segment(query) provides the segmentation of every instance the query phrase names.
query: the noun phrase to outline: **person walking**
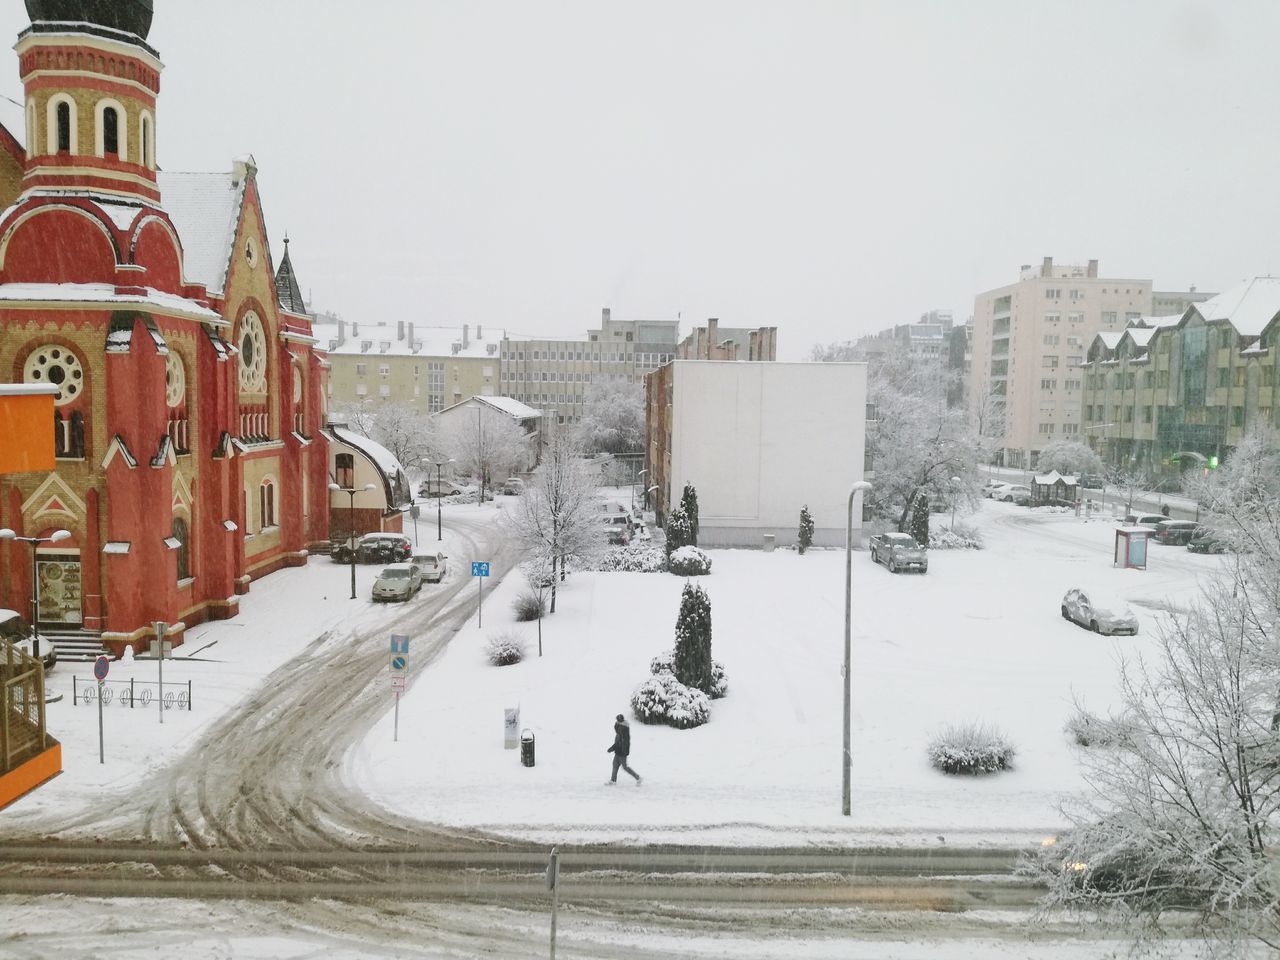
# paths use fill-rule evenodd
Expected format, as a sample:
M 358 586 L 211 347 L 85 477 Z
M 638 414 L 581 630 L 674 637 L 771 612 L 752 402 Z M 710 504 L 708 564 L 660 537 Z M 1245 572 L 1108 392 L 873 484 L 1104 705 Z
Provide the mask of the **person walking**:
M 614 742 L 606 751 L 613 754 L 612 771 L 611 779 L 605 785 L 616 785 L 618 772 L 620 768 L 635 778 L 638 787 L 642 781 L 642 777 L 627 764 L 630 748 L 630 728 L 623 714 L 618 714 L 614 725 L 615 737 Z

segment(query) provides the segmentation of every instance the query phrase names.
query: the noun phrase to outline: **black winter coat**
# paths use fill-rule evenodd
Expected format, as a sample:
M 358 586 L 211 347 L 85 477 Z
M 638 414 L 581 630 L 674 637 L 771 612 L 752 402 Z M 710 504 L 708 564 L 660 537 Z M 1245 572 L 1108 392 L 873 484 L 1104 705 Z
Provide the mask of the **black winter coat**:
M 615 739 L 613 744 L 607 751 L 624 757 L 629 755 L 630 749 L 630 726 L 624 721 L 620 722 L 616 722 L 614 726 L 615 732 Z

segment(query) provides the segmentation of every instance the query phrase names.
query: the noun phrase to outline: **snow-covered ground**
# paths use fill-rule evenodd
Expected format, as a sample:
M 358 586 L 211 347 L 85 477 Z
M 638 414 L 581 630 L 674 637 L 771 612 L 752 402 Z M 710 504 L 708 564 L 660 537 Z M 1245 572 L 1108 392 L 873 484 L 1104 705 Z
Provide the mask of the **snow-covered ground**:
M 515 624 L 510 603 L 524 585 L 514 574 L 485 600 L 484 628 L 465 628 L 401 703 L 400 741 L 376 727 L 352 764 L 364 790 L 391 808 L 425 819 L 551 841 L 771 843 L 879 842 L 907 843 L 1024 841 L 1059 829 L 1061 795 L 1081 787 L 1077 751 L 1062 731 L 1075 696 L 1097 711 L 1115 702 L 1118 657 L 1150 649 L 1161 607 L 1185 600 L 1222 561 L 1152 544 L 1148 572 L 1112 569 L 1114 523 L 988 503 L 977 519 L 988 540 L 985 551 L 933 551 L 928 575 L 892 575 L 861 553 L 854 554 L 853 707 L 853 817 L 840 816 L 844 552 L 713 551 L 713 573 L 700 581 L 712 598 L 715 656 L 729 671 L 730 695 L 714 703 L 711 723 L 690 732 L 633 723 L 631 764 L 646 778 L 639 788 L 625 775 L 608 787 L 613 715 L 629 712 L 629 694 L 648 674 L 649 658 L 670 647 L 683 580 L 667 574 L 574 574 L 560 592 L 558 612 L 543 622 L 544 656 L 537 655 L 535 624 Z M 925 745 L 942 724 L 971 719 L 997 725 L 1017 747 L 1014 770 L 983 778 L 945 777 L 925 760 Z M 1114 589 L 1130 598 L 1141 623 L 1139 637 L 1096 636 L 1059 618 L 1060 600 L 1069 587 L 1088 584 Z M 503 708 L 515 706 L 536 738 L 536 767 L 521 767 L 517 751 L 503 749 Z M 530 644 L 526 662 L 501 669 L 487 665 L 482 650 L 489 635 L 518 630 Z
M 0 813 L 0 830 L 28 816 L 72 816 L 91 804 L 100 803 L 104 792 L 136 788 L 147 773 L 185 753 L 203 730 L 243 702 L 275 668 L 304 652 L 319 637 L 331 630 L 351 631 L 374 625 L 399 613 L 400 604 L 372 604 L 371 587 L 382 565 L 356 565 L 356 600 L 351 599 L 350 567 L 317 555 L 304 567 L 283 569 L 256 581 L 241 601 L 237 618 L 196 625 L 164 666 L 165 693 L 185 694 L 191 681 L 191 709 L 168 709 L 161 724 L 156 699 L 146 709 L 139 704 L 145 690 L 154 697 L 159 664 L 150 659 L 113 661 L 108 678 L 111 700 L 103 709 L 105 763 L 99 763 L 97 704 L 73 700 L 72 691 L 92 684 L 92 663 L 62 662 L 46 677 L 47 695 L 62 698 L 47 705 L 46 729 L 62 743 L 64 773 Z M 434 510 L 429 531 L 423 519 L 418 533 L 423 550 L 436 548 Z M 129 679 L 135 679 L 135 708 L 128 708 Z M 464 577 L 468 571 L 450 568 L 448 578 Z M 446 528 L 444 550 L 450 554 L 452 537 Z M 438 588 L 425 584 L 420 598 Z

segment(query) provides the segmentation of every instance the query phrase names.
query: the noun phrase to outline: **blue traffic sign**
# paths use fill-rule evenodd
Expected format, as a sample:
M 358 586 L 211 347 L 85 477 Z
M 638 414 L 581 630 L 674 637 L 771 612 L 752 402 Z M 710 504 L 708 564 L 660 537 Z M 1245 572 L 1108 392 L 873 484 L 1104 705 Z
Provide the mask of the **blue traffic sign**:
M 490 566 L 489 562 L 472 561 L 471 566 L 471 575 L 474 577 L 488 577 L 490 574 L 489 570 Z
M 404 669 L 407 662 L 407 657 L 400 655 L 392 656 L 391 663 L 392 670 L 400 671 Z
M 109 659 L 104 656 L 99 656 L 94 663 L 93 671 L 95 678 L 99 681 L 104 681 L 108 675 L 109 667 Z
M 406 635 L 398 635 L 394 634 L 390 636 L 390 652 L 393 654 L 408 654 L 409 650 L 409 637 Z

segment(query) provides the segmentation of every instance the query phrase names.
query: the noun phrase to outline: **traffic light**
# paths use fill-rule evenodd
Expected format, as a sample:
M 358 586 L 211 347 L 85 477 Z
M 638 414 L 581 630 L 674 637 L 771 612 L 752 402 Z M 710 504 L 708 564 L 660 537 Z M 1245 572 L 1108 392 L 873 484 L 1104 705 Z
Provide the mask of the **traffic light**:
M 1210 470 L 1216 470 L 1219 465 L 1219 459 L 1217 455 L 1212 455 L 1208 461 L 1208 465 Z

